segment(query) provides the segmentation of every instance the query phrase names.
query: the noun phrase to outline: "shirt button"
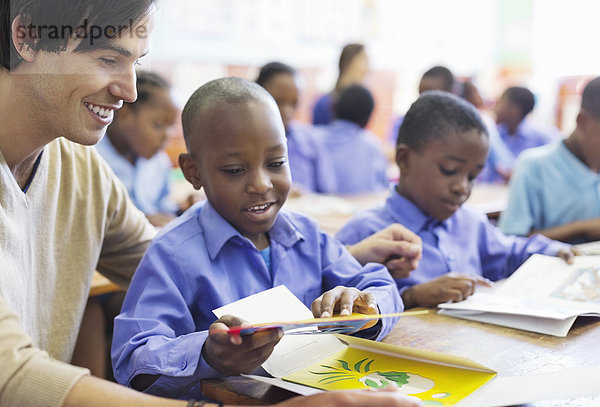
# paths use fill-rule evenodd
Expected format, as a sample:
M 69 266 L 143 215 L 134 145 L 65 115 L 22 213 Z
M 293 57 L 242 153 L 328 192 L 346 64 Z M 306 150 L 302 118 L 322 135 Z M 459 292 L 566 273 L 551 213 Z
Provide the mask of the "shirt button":
M 183 361 L 182 363 L 181 361 L 180 368 L 182 370 L 184 370 L 187 366 L 187 361 Z

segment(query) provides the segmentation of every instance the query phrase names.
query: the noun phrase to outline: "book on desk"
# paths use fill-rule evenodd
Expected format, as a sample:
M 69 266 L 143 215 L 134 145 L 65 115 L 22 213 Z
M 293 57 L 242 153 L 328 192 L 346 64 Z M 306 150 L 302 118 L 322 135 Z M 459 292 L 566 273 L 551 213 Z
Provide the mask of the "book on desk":
M 560 258 L 536 254 L 531 257 L 497 289 L 487 292 L 477 292 L 463 302 L 439 304 L 439 313 L 450 316 L 483 322 L 561 337 L 565 337 L 578 316 L 591 316 L 600 317 L 600 256 L 576 256 L 573 264 L 569 265 Z

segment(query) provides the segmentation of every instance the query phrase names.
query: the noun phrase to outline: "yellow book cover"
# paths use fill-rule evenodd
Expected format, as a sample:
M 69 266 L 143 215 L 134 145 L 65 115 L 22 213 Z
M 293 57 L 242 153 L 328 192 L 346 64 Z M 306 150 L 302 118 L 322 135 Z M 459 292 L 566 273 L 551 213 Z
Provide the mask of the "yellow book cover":
M 398 387 L 400 392 L 418 397 L 423 401 L 425 406 L 452 406 L 491 380 L 496 374 L 495 372 L 476 370 L 424 361 L 412 360 L 396 356 L 392 356 L 351 347 L 347 347 L 309 366 L 298 370 L 282 378 L 285 380 L 325 390 L 337 390 L 373 388 L 377 389 L 389 385 Z

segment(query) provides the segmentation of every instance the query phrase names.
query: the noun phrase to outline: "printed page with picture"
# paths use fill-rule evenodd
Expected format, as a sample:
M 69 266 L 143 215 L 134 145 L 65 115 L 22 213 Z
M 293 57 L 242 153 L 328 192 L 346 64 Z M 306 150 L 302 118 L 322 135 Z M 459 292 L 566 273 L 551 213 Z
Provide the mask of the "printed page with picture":
M 600 256 L 576 256 L 574 264 L 569 265 L 559 258 L 535 254 L 529 259 L 510 277 L 500 284 L 498 288 L 484 292 L 477 292 L 463 302 L 439 304 L 440 313 L 446 315 L 557 336 L 566 336 L 577 316 L 600 316 Z

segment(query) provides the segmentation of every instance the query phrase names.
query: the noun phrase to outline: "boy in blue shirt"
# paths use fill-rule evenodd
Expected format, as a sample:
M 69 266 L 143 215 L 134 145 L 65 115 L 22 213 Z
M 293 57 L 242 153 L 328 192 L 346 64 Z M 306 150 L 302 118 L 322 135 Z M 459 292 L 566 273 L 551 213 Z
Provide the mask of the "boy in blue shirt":
M 469 196 L 474 181 L 485 164 L 489 144 L 485 126 L 475 108 L 467 102 L 446 92 L 434 91 L 424 93 L 410 108 L 399 131 L 396 160 L 401 172 L 399 184 L 392 191 L 384 206 L 371 209 L 359 214 L 340 230 L 336 236 L 344 243 L 352 244 L 395 222 L 400 223 L 419 235 L 423 242 L 423 257 L 418 267 L 408 275 L 397 275 L 397 284 L 406 307 L 421 306 L 433 306 L 445 301 L 460 301 L 472 294 L 477 284 L 489 285 L 490 281 L 507 277 L 533 253 L 559 255 L 569 261 L 573 258 L 570 247 L 540 235 L 529 238 L 506 236 L 489 223 L 485 215 L 462 206 Z
M 374 108 L 374 100 L 369 90 L 359 85 L 353 85 L 343 90 L 334 106 L 336 118 L 331 124 L 322 127 L 325 144 L 333 163 L 338 194 L 352 194 L 372 192 L 384 189 L 388 186 L 387 167 L 388 161 L 377 142 L 374 134 L 365 129 Z
M 571 243 L 579 243 L 600 239 L 600 76 L 589 82 L 583 91 L 580 111 L 577 117 L 576 128 L 568 138 L 551 144 L 526 151 L 519 159 L 510 183 L 510 194 L 507 208 L 501 215 L 499 225 L 504 233 L 523 235 L 541 233 L 551 238 Z
M 529 89 L 524 87 L 514 86 L 505 90 L 499 99 L 495 107 L 497 127 L 500 136 L 508 148 L 512 152 L 514 160 L 518 157 L 520 153 L 527 149 L 544 145 L 562 137 L 559 130 L 550 126 L 544 126 L 530 122 L 526 118 L 532 111 L 535 105 L 535 96 Z
M 215 321 L 212 310 L 236 300 L 284 283 L 318 317 L 331 316 L 337 308 L 342 316 L 354 311 L 368 313 L 401 311 L 403 307 L 394 283 L 385 267 L 373 263 L 362 267 L 340 243 L 319 230 L 315 222 L 301 215 L 280 210 L 291 187 L 284 128 L 275 101 L 261 86 L 243 79 L 227 78 L 206 83 L 193 94 L 183 111 L 182 122 L 188 153 L 180 155 L 180 165 L 187 180 L 197 189 L 204 188 L 208 202 L 198 203 L 164 229 L 149 247 L 129 287 L 121 315 L 116 318 L 112 354 L 116 381 L 148 392 L 176 397 L 197 396 L 200 391 L 198 384 L 202 378 L 251 372 L 265 361 L 282 335 L 280 331 L 271 330 L 240 338 L 216 331 L 242 323 L 238 318 L 228 316 Z M 362 332 L 373 338 L 382 339 L 397 321 L 389 318 Z
M 315 127 L 308 125 L 303 125 L 293 120 L 297 108 L 300 90 L 296 70 L 291 66 L 278 62 L 270 62 L 262 67 L 256 82 L 267 90 L 275 100 L 280 111 L 286 134 L 290 171 L 296 192 L 334 193 L 336 189 L 336 180 L 333 165 L 320 137 L 316 136 Z

